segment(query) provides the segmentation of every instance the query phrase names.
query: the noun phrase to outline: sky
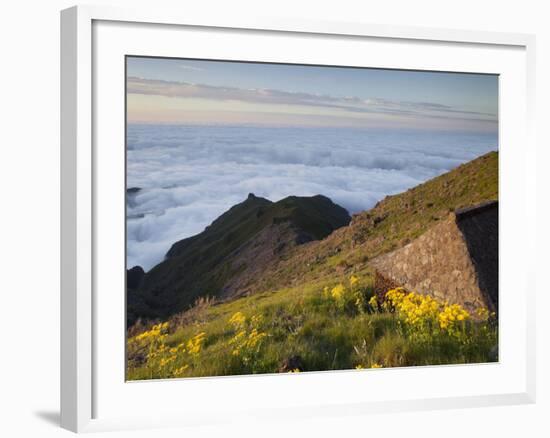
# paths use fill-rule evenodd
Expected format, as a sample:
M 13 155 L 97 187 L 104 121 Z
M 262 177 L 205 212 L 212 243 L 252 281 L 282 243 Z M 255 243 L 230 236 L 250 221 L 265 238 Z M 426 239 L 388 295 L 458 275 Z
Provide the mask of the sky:
M 127 115 L 129 123 L 229 125 L 351 127 L 393 129 L 419 129 L 433 131 L 484 132 L 495 133 L 498 129 L 498 76 L 491 75 L 317 66 L 214 61 L 143 57 L 127 57 Z

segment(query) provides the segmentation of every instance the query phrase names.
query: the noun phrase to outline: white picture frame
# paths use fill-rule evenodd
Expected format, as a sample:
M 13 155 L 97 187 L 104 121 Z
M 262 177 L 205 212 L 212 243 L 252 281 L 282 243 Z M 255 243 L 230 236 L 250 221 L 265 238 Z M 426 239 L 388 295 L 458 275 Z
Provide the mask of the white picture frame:
M 133 10 L 79 5 L 61 12 L 61 376 L 61 426 L 76 432 L 202 424 L 252 416 L 259 418 L 281 416 L 303 417 L 366 413 L 530 403 L 535 401 L 535 329 L 533 255 L 535 236 L 535 214 L 533 209 L 514 207 L 516 201 L 535 206 L 535 145 L 533 134 L 535 38 L 531 35 L 376 25 L 361 23 L 318 22 L 296 19 L 244 19 L 229 22 L 214 16 L 192 16 L 185 11 Z M 505 248 L 515 248 L 523 254 L 524 259 L 505 287 L 521 290 L 514 310 L 518 315 L 514 322 L 509 321 L 507 300 L 502 301 L 500 347 L 520 350 L 508 369 L 506 353 L 496 369 L 480 365 L 457 367 L 427 367 L 415 370 L 384 370 L 397 382 L 406 380 L 413 373 L 418 383 L 460 378 L 489 382 L 477 392 L 464 388 L 430 390 L 425 394 L 414 388 L 400 396 L 399 387 L 387 398 L 375 394 L 369 399 L 345 392 L 368 378 L 353 371 L 337 373 L 306 373 L 300 376 L 272 376 L 189 379 L 185 382 L 151 382 L 144 385 L 120 381 L 122 363 L 115 359 L 112 366 L 118 370 L 108 377 L 105 330 L 120 331 L 125 317 L 116 306 L 106 312 L 107 299 L 98 300 L 98 287 L 102 290 L 115 277 L 101 269 L 105 247 L 100 238 L 118 229 L 104 231 L 102 219 L 109 209 L 98 207 L 108 196 L 102 186 L 120 184 L 124 169 L 105 168 L 105 153 L 96 154 L 98 146 L 112 132 L 120 133 L 122 120 L 115 114 L 112 130 L 103 123 L 105 104 L 100 89 L 123 86 L 123 77 L 113 77 L 98 85 L 111 70 L 103 70 L 104 62 L 125 52 L 124 38 L 117 26 L 137 37 L 142 26 L 152 33 L 187 31 L 200 33 L 233 32 L 252 41 L 266 35 L 270 38 L 337 38 L 340 44 L 360 44 L 364 41 L 394 45 L 405 54 L 403 46 L 417 47 L 421 50 L 441 50 L 451 45 L 459 50 L 484 50 L 472 62 L 478 62 L 478 71 L 509 75 L 509 88 L 515 80 L 514 95 L 505 93 L 500 107 L 501 135 L 505 144 L 520 143 L 521 147 L 509 147 L 501 160 L 502 217 L 510 219 L 502 225 L 512 231 L 518 221 L 529 224 L 522 230 L 528 239 L 513 239 L 513 233 L 506 234 Z M 148 415 L 117 411 L 112 406 L 124 403 L 117 397 L 155 396 L 177 392 L 183 383 L 187 391 L 216 393 L 223 402 L 223 393 L 239 387 L 243 394 L 254 395 L 258 389 L 273 391 L 273 405 L 243 401 L 239 410 L 224 412 L 214 406 L 207 412 L 201 399 L 196 400 L 193 413 L 180 407 L 169 411 L 162 405 Z M 421 60 L 400 67 L 468 71 L 475 67 L 461 69 L 460 56 L 446 56 L 423 65 Z M 283 392 L 298 386 L 305 393 L 320 384 L 326 387 L 292 405 L 285 404 Z M 370 386 L 383 388 L 384 382 L 370 373 Z M 113 357 L 117 358 L 122 346 L 114 344 Z M 507 337 L 507 327 L 516 329 L 514 336 Z M 194 53 L 208 50 L 206 44 L 196 48 Z M 500 390 L 497 378 L 491 383 L 490 374 L 503 381 Z M 396 60 L 390 67 L 399 68 L 402 61 Z M 380 65 L 390 65 L 380 56 Z M 120 164 L 115 157 L 112 166 Z

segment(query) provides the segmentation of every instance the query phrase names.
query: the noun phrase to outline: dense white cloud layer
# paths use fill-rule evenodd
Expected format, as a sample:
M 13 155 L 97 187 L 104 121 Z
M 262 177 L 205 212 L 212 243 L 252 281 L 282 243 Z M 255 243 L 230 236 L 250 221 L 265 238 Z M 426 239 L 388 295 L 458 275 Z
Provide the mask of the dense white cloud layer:
M 405 190 L 497 147 L 496 136 L 487 134 L 473 135 L 411 131 L 372 131 L 331 128 L 324 129 L 286 128 L 129 125 L 127 147 L 127 186 L 143 189 L 129 198 L 127 227 L 127 252 L 128 266 L 141 265 L 146 271 L 160 261 L 173 242 L 200 232 L 217 217 L 233 205 L 243 201 L 250 192 L 275 201 L 290 195 L 325 195 L 352 213 L 370 208 L 384 196 Z

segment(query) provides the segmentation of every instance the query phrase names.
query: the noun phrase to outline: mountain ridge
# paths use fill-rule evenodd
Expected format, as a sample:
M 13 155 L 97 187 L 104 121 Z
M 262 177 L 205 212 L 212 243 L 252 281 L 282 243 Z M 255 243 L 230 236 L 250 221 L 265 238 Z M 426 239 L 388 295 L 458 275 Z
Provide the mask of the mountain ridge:
M 248 285 L 291 247 L 324 238 L 336 229 L 348 224 L 351 219 L 347 211 L 322 195 L 307 197 L 290 196 L 275 202 L 250 194 L 244 201 L 232 207 L 216 219 L 200 233 L 174 243 L 168 251 L 164 260 L 142 276 L 138 286 L 128 290 L 128 322 L 132 323 L 137 317 L 152 318 L 165 317 L 189 306 L 200 296 L 222 297 L 226 299 L 246 292 Z
M 257 286 L 258 290 L 272 290 L 282 287 L 291 287 L 311 281 L 315 281 L 334 274 L 340 275 L 346 272 L 368 270 L 369 261 L 380 255 L 404 246 L 424 233 L 434 224 L 446 218 L 451 211 L 498 199 L 498 152 L 493 151 L 458 166 L 443 174 L 398 194 L 386 196 L 372 208 L 353 215 L 350 224 L 335 231 L 325 239 L 296 248 L 268 272 L 264 273 L 261 281 Z
M 350 219 L 346 211 L 322 195 L 307 198 L 291 196 L 275 202 L 250 194 L 245 201 L 232 207 L 209 225 L 203 233 L 174 243 L 167 254 L 167 259 L 143 276 L 141 287 L 136 290 L 128 290 L 128 321 L 130 325 L 137 317 L 163 318 L 188 308 L 196 298 L 210 296 L 226 301 L 247 294 L 275 291 L 349 274 L 369 272 L 371 259 L 404 246 L 424 233 L 433 225 L 447 217 L 450 212 L 486 201 L 498 199 L 498 152 L 490 152 L 402 193 L 385 197 L 371 209 L 356 214 Z M 209 276 L 209 282 L 183 287 L 179 270 L 190 270 L 185 279 Z M 203 269 L 194 269 L 194 262 L 203 263 Z M 182 295 L 187 298 L 179 300 L 175 298 Z M 220 244 L 225 250 L 219 252 Z

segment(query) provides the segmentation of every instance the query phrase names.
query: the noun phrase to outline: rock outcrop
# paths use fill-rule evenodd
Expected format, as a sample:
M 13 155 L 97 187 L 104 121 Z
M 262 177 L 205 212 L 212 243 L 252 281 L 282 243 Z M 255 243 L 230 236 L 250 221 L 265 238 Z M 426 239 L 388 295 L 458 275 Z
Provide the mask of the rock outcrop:
M 498 201 L 492 201 L 477 206 L 457 210 L 411 243 L 399 249 L 374 259 L 371 264 L 375 269 L 379 280 L 404 287 L 405 289 L 432 296 L 441 300 L 463 305 L 468 311 L 483 305 L 493 311 L 498 310 Z

